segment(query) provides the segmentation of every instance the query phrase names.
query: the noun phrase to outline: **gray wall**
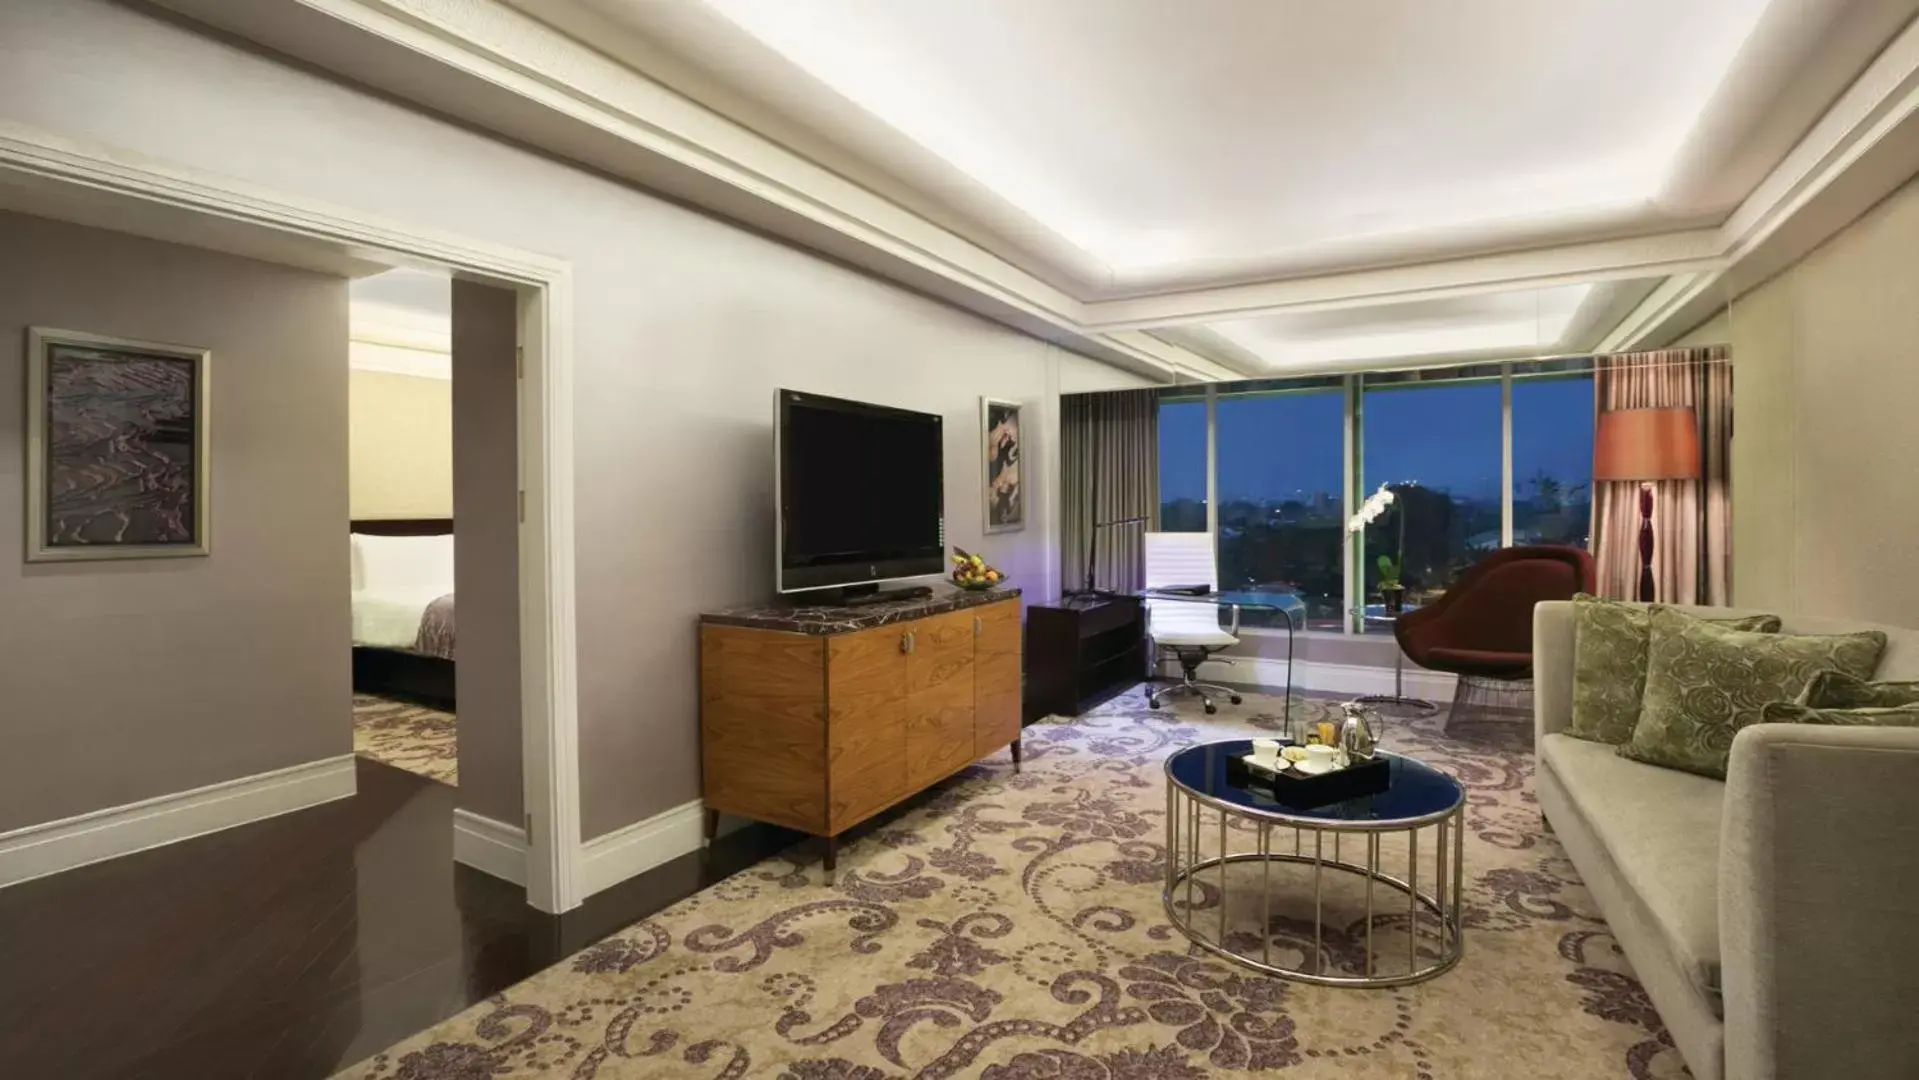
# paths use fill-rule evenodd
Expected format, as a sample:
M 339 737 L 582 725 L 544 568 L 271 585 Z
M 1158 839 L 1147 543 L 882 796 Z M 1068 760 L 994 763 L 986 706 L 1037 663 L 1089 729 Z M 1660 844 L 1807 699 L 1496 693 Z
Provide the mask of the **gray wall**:
M 28 217 L 0 213 L 0 832 L 350 752 L 346 424 L 346 285 L 343 279 Z M 25 328 L 30 324 L 211 348 L 212 555 L 207 558 L 26 565 L 22 513 Z
M 695 617 L 704 608 L 764 599 L 772 586 L 770 430 L 774 389 L 787 386 L 942 413 L 948 422 L 948 538 L 987 553 L 1020 583 L 1042 594 L 1056 589 L 1055 394 L 1093 362 L 591 173 L 586 173 L 102 0 L 16 0 L 0 9 L 0 113 L 37 126 L 386 216 L 556 255 L 575 265 L 580 748 L 585 836 L 603 833 L 698 797 Z M 1028 529 L 990 538 L 982 536 L 976 420 L 980 394 L 1034 404 Z
M 456 279 L 452 287 L 452 325 L 455 558 L 458 628 L 456 670 L 458 707 L 459 803 L 465 809 L 518 827 L 524 814 L 519 654 L 517 410 L 517 296 L 506 290 Z
M 1919 627 L 1919 576 L 1912 571 L 1913 538 L 1919 535 L 1919 497 L 1908 478 L 1919 455 L 1919 425 L 1912 421 L 1919 383 L 1919 182 L 1914 180 L 1788 270 L 1732 302 L 1729 309 L 1682 339 L 1687 344 L 1730 342 L 1735 370 L 1733 585 L 1737 605 Z

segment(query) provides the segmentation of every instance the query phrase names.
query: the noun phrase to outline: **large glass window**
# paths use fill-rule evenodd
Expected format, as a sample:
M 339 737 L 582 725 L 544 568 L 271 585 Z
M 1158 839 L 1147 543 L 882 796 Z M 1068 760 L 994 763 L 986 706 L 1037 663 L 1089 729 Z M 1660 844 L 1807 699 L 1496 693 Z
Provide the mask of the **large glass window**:
M 1396 495 L 1390 510 L 1366 529 L 1360 580 L 1367 604 L 1377 604 L 1383 557 L 1396 569 L 1412 606 L 1443 592 L 1472 563 L 1501 545 L 1503 464 L 1501 386 L 1495 378 L 1466 381 L 1388 383 L 1364 388 L 1362 403 L 1361 491 L 1370 492 L 1386 483 Z
M 1560 544 L 1586 548 L 1590 534 L 1594 432 L 1594 392 L 1591 374 L 1514 378 L 1512 393 L 1513 486 L 1513 541 L 1517 544 Z
M 1284 617 L 1270 608 L 1288 609 L 1299 626 L 1338 630 L 1343 624 L 1344 391 L 1337 387 L 1219 396 L 1216 407 L 1217 440 L 1218 548 L 1222 591 L 1248 604 L 1267 605 L 1245 612 L 1245 625 L 1284 625 Z
M 1161 531 L 1205 531 L 1207 527 L 1207 411 L 1204 399 L 1161 400 L 1158 411 L 1160 524 Z

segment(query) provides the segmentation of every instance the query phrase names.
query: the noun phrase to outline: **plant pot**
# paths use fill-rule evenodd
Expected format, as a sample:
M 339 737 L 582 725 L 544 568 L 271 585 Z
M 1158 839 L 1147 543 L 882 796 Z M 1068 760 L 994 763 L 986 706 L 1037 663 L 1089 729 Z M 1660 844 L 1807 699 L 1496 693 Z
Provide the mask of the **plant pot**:
M 1381 595 L 1384 608 L 1388 614 L 1396 616 L 1403 613 L 1405 608 L 1405 588 L 1401 587 L 1390 587 L 1381 589 Z

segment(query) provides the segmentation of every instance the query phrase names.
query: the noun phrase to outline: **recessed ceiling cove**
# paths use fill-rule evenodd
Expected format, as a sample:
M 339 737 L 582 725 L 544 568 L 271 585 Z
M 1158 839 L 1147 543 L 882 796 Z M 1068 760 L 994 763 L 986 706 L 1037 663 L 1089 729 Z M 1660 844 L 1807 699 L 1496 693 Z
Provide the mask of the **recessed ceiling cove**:
M 1744 192 L 1678 175 L 1687 141 L 1713 120 L 1710 107 L 1768 8 L 1767 0 L 1577 0 L 1547 4 L 1516 0 L 1375 0 L 1361 5 L 1282 0 L 882 3 L 865 0 L 704 0 L 711 11 L 789 64 L 735 73 L 774 99 L 801 74 L 939 162 L 959 193 L 975 188 L 1039 228 L 1074 267 L 1110 289 L 1137 290 L 1684 227 L 1722 216 Z M 859 138 L 857 117 L 832 116 L 841 133 Z M 811 108 L 804 94 L 789 101 L 803 121 Z

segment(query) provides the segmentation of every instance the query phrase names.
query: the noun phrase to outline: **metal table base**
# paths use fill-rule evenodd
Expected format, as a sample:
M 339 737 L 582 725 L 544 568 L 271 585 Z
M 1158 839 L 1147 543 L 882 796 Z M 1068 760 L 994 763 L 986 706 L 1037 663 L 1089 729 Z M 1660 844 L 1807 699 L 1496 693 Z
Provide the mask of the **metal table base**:
M 1196 945 L 1227 960 L 1262 973 L 1319 985 L 1372 988 L 1406 985 L 1432 979 L 1455 966 L 1463 955 L 1463 800 L 1453 809 L 1425 820 L 1379 824 L 1304 819 L 1282 824 L 1257 818 L 1199 797 L 1169 782 L 1167 801 L 1167 872 L 1162 902 L 1171 924 Z M 1272 877 L 1275 864 L 1312 866 L 1313 950 L 1299 968 L 1273 963 Z M 1326 951 L 1324 895 L 1328 872 L 1355 875 L 1364 881 L 1364 958 L 1359 970 L 1332 974 Z M 1229 920 L 1228 867 L 1245 864 L 1258 864 L 1260 919 L 1256 957 L 1228 942 L 1234 929 L 1245 930 L 1246 918 L 1235 928 Z M 1396 920 L 1404 914 L 1406 970 L 1381 974 L 1377 969 L 1382 950 L 1374 947 L 1375 925 Z M 1382 839 L 1403 834 L 1407 841 L 1405 877 L 1385 873 L 1380 867 Z M 1252 824 L 1257 833 L 1255 850 L 1231 851 L 1229 816 Z M 1437 832 L 1431 850 L 1432 892 L 1421 892 L 1421 832 Z M 1202 857 L 1201 834 L 1213 832 L 1206 813 L 1219 817 L 1217 853 Z M 1205 897 L 1201 875 L 1212 870 L 1217 912 L 1194 905 Z M 1340 849 L 1345 838 L 1366 851 L 1364 864 L 1345 860 Z M 1292 828 L 1293 852 L 1274 851 L 1274 833 Z
M 1422 698 L 1409 698 L 1403 695 L 1403 673 L 1404 653 L 1395 645 L 1394 688 L 1392 695 L 1365 695 L 1352 699 L 1357 704 L 1386 705 L 1410 709 L 1418 716 L 1431 716 L 1437 714 L 1439 707 L 1434 703 Z

